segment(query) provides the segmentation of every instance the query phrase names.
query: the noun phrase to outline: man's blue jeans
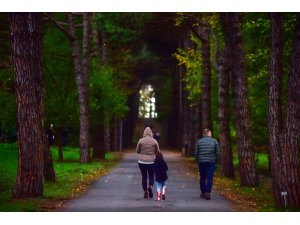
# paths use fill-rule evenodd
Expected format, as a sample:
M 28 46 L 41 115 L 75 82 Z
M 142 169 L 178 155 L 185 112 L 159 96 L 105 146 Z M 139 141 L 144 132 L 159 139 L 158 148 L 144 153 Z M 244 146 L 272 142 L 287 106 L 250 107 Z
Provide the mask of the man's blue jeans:
M 215 163 L 209 162 L 198 162 L 198 166 L 200 175 L 200 189 L 202 194 L 206 193 L 210 193 L 212 188 L 213 183 L 213 179 L 215 168 Z

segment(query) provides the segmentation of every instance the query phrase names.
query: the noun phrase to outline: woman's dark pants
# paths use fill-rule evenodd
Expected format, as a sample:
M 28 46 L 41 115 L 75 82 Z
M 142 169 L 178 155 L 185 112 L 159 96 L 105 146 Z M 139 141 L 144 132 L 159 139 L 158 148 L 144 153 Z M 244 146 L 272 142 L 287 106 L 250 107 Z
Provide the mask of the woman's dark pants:
M 154 173 L 153 164 L 145 164 L 139 163 L 139 167 L 142 175 L 142 186 L 144 191 L 147 191 L 148 186 L 152 186 L 153 186 L 154 182 Z M 147 186 L 147 179 L 149 182 L 149 183 Z

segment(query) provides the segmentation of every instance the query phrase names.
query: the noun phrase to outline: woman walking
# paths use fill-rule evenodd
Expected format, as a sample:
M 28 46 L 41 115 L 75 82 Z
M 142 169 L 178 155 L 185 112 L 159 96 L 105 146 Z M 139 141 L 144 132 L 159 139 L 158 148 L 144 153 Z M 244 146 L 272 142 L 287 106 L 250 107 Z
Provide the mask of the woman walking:
M 153 137 L 153 135 L 152 130 L 148 127 L 146 127 L 143 134 L 143 138 L 140 139 L 137 144 L 136 151 L 139 155 L 138 163 L 142 176 L 142 185 L 144 192 L 144 198 L 149 198 L 147 197 L 153 198 L 153 192 L 152 190 L 154 182 L 154 170 L 153 166 L 155 158 L 155 155 L 160 151 L 158 143 Z

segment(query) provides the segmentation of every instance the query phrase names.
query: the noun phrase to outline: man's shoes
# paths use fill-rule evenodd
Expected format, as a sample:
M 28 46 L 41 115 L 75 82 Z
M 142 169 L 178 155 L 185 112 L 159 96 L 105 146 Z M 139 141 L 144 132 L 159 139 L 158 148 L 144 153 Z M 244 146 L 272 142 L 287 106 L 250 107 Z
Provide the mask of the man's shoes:
M 148 192 L 146 190 L 144 193 L 144 198 L 148 199 Z
M 148 191 L 150 199 L 151 198 L 153 198 L 153 194 L 152 189 L 151 187 L 148 187 Z
M 205 193 L 205 198 L 206 200 L 210 200 L 211 199 L 210 194 L 211 193 Z

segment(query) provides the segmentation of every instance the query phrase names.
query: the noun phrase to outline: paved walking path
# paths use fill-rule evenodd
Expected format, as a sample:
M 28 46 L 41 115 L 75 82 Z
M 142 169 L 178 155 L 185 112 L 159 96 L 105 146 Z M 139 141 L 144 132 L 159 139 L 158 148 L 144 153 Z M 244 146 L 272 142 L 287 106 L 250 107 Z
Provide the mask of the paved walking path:
M 93 183 L 84 195 L 69 202 L 66 206 L 65 211 L 76 212 L 85 212 L 89 211 L 96 212 L 154 212 L 158 211 L 169 212 L 210 212 L 233 211 L 232 205 L 213 189 L 211 196 L 211 200 L 200 199 L 199 182 L 191 173 L 181 157 L 180 153 L 176 153 L 165 150 L 162 151 L 169 168 L 168 175 L 166 201 L 155 202 L 155 194 L 153 199 L 144 199 L 143 194 L 140 171 L 138 167 L 137 160 L 138 155 L 134 151 L 125 153 L 122 162 L 109 173 Z

